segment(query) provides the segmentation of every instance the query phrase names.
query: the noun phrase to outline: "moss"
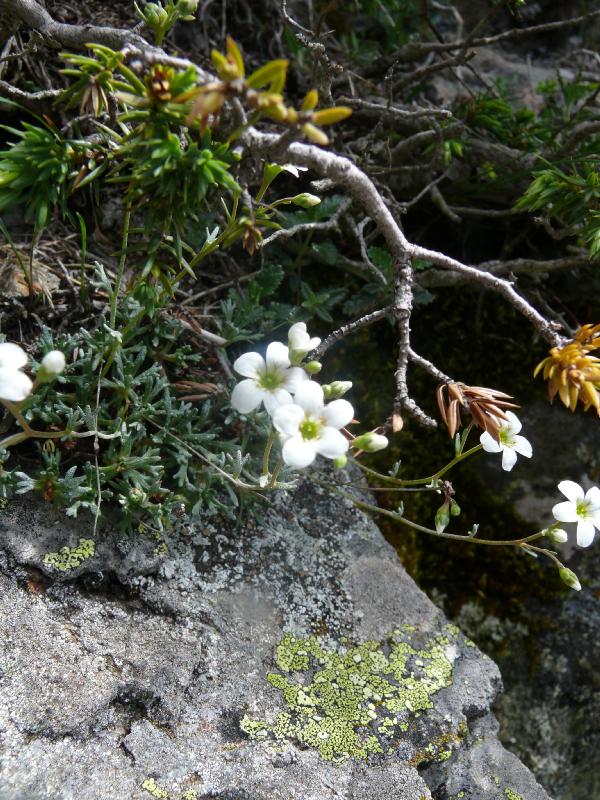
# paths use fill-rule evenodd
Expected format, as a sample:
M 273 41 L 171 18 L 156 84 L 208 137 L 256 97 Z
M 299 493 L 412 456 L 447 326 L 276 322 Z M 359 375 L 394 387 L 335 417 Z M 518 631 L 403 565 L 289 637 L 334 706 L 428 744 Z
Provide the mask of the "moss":
M 509 788 L 505 788 L 504 793 L 508 800 L 523 800 L 522 796 L 513 790 Z
M 43 562 L 46 566 L 52 567 L 60 571 L 65 571 L 77 568 L 86 560 L 93 557 L 95 553 L 95 542 L 91 539 L 80 539 L 77 547 L 72 547 L 64 546 L 57 552 L 49 552 L 44 555 Z
M 273 724 L 243 716 L 240 725 L 250 738 L 276 744 L 291 740 L 316 749 L 324 760 L 339 762 L 352 758 L 364 760 L 371 754 L 389 752 L 399 734 L 407 730 L 409 721 L 433 706 L 432 696 L 452 681 L 452 663 L 444 650 L 450 642 L 448 636 L 438 636 L 430 640 L 427 646 L 419 649 L 411 644 L 411 632 L 395 630 L 383 642 L 369 641 L 353 646 L 347 642 L 338 649 L 327 649 L 315 635 L 303 638 L 286 635 L 276 647 L 275 658 L 279 671 L 267 674 L 267 681 L 281 693 L 287 709 L 278 714 Z M 441 743 L 436 743 L 428 756 L 430 760 L 441 752 Z M 290 673 L 305 673 L 303 681 L 290 677 Z M 458 739 L 456 733 L 442 743 L 447 747 L 449 741 Z
M 192 789 L 188 789 L 182 794 L 181 799 L 182 800 L 197 800 L 198 796 L 196 790 Z
M 169 800 L 169 796 L 168 791 L 158 786 L 153 778 L 147 778 L 142 784 L 141 788 L 148 792 L 151 796 L 157 800 Z

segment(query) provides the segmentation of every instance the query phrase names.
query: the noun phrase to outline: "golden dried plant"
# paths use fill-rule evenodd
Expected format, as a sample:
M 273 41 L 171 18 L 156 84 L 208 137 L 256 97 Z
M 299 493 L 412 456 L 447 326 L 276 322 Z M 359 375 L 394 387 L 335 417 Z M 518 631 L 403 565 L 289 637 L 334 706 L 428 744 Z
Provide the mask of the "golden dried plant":
M 543 376 L 548 382 L 548 396 L 551 403 L 558 394 L 562 403 L 573 412 L 580 401 L 584 406 L 584 411 L 593 406 L 600 417 L 600 358 L 588 354 L 600 347 L 600 325 L 586 324 L 578 329 L 572 341 L 562 347 L 554 347 L 549 351 L 549 355 L 538 364 L 534 371 L 534 378 L 543 370 Z
M 485 387 L 469 386 L 460 382 L 451 382 L 439 385 L 436 392 L 439 411 L 452 439 L 462 425 L 462 411 L 469 413 L 475 425 L 488 433 L 497 440 L 502 423 L 508 418 L 502 409 L 519 407 L 510 401 L 514 398 L 503 392 Z

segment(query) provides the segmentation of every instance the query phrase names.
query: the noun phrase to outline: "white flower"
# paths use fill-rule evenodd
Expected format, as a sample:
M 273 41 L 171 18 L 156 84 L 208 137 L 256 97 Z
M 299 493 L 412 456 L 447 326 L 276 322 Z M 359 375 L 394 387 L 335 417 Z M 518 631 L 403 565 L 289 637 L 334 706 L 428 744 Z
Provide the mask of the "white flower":
M 593 541 L 595 533 L 594 528 L 600 529 L 600 489 L 594 486 L 585 493 L 581 485 L 569 480 L 558 483 L 558 488 L 569 501 L 556 504 L 551 511 L 556 519 L 561 522 L 577 522 L 577 542 L 580 547 L 588 547 Z
M 299 363 L 306 354 L 315 348 L 320 344 L 321 339 L 317 337 L 310 337 L 307 331 L 307 325 L 303 322 L 298 322 L 291 326 L 288 332 L 288 342 L 290 354 L 293 363 Z
M 502 468 L 506 471 L 510 471 L 516 462 L 517 458 L 517 454 L 530 458 L 532 455 L 532 448 L 530 443 L 525 437 L 517 435 L 521 429 L 522 426 L 515 414 L 510 411 L 505 411 L 506 419 L 502 424 L 499 433 L 499 442 L 494 439 L 486 430 L 479 438 L 485 452 L 498 453 L 502 452 Z
M 282 454 L 284 462 L 290 466 L 298 468 L 306 467 L 313 462 L 318 453 L 332 460 L 341 457 L 347 450 L 350 444 L 339 430 L 350 422 L 354 415 L 353 407 L 347 400 L 337 399 L 325 406 L 322 387 L 318 383 L 306 381 L 297 389 L 293 403 L 278 407 L 273 416 L 273 424 L 280 434 L 283 442 Z
M 27 364 L 28 359 L 26 354 L 18 345 L 10 343 L 0 343 L 0 399 L 12 402 L 21 402 L 30 394 L 33 385 L 31 379 L 20 370 Z
M 268 345 L 266 353 L 266 361 L 259 353 L 251 352 L 242 355 L 234 362 L 233 367 L 235 371 L 246 378 L 236 385 L 232 393 L 231 406 L 241 413 L 245 414 L 259 407 L 262 402 L 270 415 L 282 404 L 292 403 L 291 393 L 294 393 L 303 381 L 307 381 L 308 377 L 302 368 L 291 366 L 287 347 L 278 341 Z
M 64 371 L 66 364 L 66 360 L 64 355 L 61 351 L 55 350 L 46 354 L 42 360 L 41 365 L 41 370 L 44 376 L 51 379 L 62 373 Z

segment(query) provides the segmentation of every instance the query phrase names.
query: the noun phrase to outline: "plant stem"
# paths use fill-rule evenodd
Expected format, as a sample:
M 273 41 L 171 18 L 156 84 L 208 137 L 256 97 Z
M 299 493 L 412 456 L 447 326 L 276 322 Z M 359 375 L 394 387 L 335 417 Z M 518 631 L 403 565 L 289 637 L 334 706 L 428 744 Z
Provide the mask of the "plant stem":
M 358 508 L 385 516 L 421 532 L 427 533 L 438 538 L 443 538 L 477 544 L 492 546 L 520 546 L 536 540 L 544 536 L 544 532 L 537 532 L 528 536 L 513 540 L 500 540 L 480 539 L 464 535 L 438 532 L 407 519 L 397 513 L 359 500 L 351 495 L 336 489 L 333 490 L 341 496 L 352 501 Z
M 263 475 L 267 476 L 269 473 L 269 461 L 272 448 L 276 438 L 276 433 L 273 429 L 270 434 L 266 444 L 263 456 L 262 469 Z
M 478 444 L 465 452 L 459 454 L 438 471 L 429 477 L 411 480 L 403 480 L 383 475 L 356 460 L 355 463 L 366 473 L 386 482 L 401 486 L 415 486 L 428 484 L 440 478 L 454 466 L 476 452 L 482 449 L 482 445 Z
M 127 248 L 131 215 L 131 208 L 126 208 L 124 216 L 120 258 L 114 284 L 113 292 L 110 299 L 110 327 L 114 330 L 116 326 L 116 319 L 118 299 L 126 262 Z
M 284 465 L 284 462 L 281 458 L 277 463 L 274 469 L 270 480 L 266 488 L 276 488 L 277 480 L 280 473 Z

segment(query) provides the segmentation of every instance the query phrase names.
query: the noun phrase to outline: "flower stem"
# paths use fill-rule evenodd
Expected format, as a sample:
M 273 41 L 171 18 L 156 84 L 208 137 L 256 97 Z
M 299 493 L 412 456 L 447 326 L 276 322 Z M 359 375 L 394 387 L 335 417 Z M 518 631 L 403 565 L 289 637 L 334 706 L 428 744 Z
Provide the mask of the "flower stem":
M 266 477 L 269 473 L 269 463 L 271 451 L 276 438 L 276 433 L 273 429 L 270 434 L 266 444 L 263 456 L 262 467 L 262 472 Z
M 276 488 L 277 479 L 284 465 L 283 459 L 280 459 L 277 463 L 274 469 L 270 480 L 266 488 Z
M 421 532 L 427 533 L 438 538 L 443 538 L 477 544 L 492 546 L 522 546 L 534 541 L 544 536 L 543 532 L 537 532 L 528 536 L 513 540 L 500 540 L 480 539 L 466 535 L 446 533 L 443 532 L 439 533 L 435 530 L 418 524 L 397 513 L 362 501 L 345 492 L 335 489 L 333 490 L 341 496 L 352 501 L 358 508 L 385 516 Z M 530 548 L 533 549 L 542 549 L 538 548 Z
M 364 472 L 377 478 L 385 482 L 404 487 L 425 485 L 439 479 L 457 464 L 476 452 L 482 449 L 482 445 L 478 444 L 468 450 L 457 455 L 443 467 L 431 476 L 424 478 L 409 480 L 403 480 L 384 475 L 366 466 L 357 460 L 354 461 Z

